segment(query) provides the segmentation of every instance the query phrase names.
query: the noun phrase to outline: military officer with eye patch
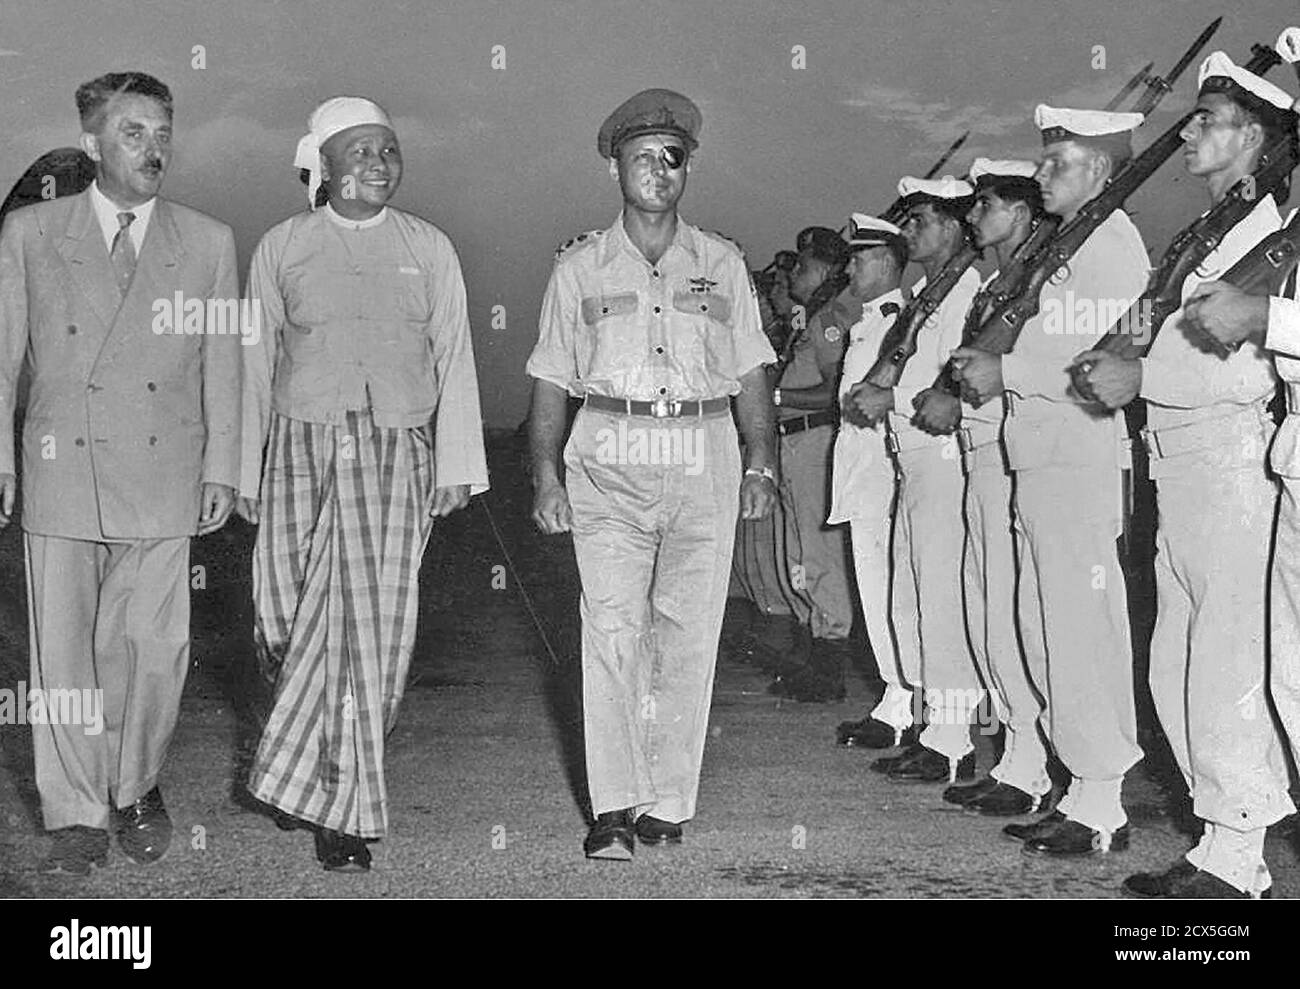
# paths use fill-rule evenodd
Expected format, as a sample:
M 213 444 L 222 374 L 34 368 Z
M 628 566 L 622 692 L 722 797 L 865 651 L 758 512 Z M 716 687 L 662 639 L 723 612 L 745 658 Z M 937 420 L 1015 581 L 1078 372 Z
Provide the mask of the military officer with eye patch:
M 582 586 L 582 649 L 586 762 L 594 822 L 583 847 L 590 858 L 629 860 L 635 844 L 676 844 L 682 840 L 682 822 L 693 818 L 737 517 L 765 518 L 776 500 L 773 406 L 764 365 L 774 363 L 743 254 L 730 242 L 687 223 L 677 215 L 702 117 L 697 106 L 681 94 L 656 88 L 637 94 L 613 112 L 599 131 L 598 148 L 621 192 L 624 209 L 614 224 L 560 251 L 542 306 L 538 340 L 526 369 L 534 381 L 530 422 L 535 522 L 544 533 L 572 532 Z M 562 445 L 569 395 L 584 399 L 566 445 Z M 742 467 L 737 425 L 744 436 L 747 463 Z

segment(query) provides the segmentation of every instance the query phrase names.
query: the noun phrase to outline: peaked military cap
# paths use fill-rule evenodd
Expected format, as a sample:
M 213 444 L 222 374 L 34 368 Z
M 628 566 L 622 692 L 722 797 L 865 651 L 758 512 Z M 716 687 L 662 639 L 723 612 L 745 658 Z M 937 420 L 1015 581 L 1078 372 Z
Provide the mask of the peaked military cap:
M 614 110 L 602 125 L 598 133 L 597 146 L 602 157 L 613 157 L 622 143 L 630 138 L 653 133 L 669 133 L 678 136 L 691 151 L 698 145 L 697 137 L 702 121 L 702 115 L 696 104 L 683 95 L 667 89 L 651 88 L 636 94 Z
M 844 235 L 849 251 L 853 252 L 868 247 L 899 244 L 903 243 L 900 229 L 894 224 L 886 220 L 862 213 L 852 213 Z
M 849 252 L 847 244 L 836 231 L 826 227 L 814 226 L 801 230 L 796 239 L 796 244 L 799 252 L 808 251 L 813 258 L 832 265 L 842 264 L 847 260 Z
M 1198 83 L 1200 94 L 1221 93 L 1241 106 L 1253 111 L 1266 121 L 1287 127 L 1294 118 L 1295 108 L 1300 105 L 1286 90 L 1237 65 L 1224 52 L 1216 51 L 1206 58 L 1200 67 Z M 1300 60 L 1300 52 L 1296 52 L 1294 60 Z
M 1145 118 L 1139 113 L 1056 108 L 1040 103 L 1035 110 L 1035 125 L 1040 129 L 1044 146 L 1063 141 L 1071 141 L 1102 149 L 1124 159 L 1132 154 L 1131 133 Z

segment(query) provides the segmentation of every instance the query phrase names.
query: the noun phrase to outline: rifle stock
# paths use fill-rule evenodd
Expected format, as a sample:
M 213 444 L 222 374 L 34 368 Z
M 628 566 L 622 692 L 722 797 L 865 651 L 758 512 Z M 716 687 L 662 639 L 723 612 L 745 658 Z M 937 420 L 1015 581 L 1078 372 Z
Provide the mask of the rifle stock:
M 979 255 L 979 250 L 967 243 L 949 260 L 933 280 L 928 282 L 920 294 L 913 298 L 899 315 L 883 339 L 879 355 L 875 363 L 862 380 L 887 389 L 896 386 L 907 363 L 916 351 L 919 332 L 967 270 Z

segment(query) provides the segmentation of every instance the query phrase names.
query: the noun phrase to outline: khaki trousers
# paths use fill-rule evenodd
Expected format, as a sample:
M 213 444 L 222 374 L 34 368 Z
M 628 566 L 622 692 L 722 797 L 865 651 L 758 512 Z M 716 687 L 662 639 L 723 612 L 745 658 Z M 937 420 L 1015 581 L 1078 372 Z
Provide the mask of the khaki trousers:
M 181 695 L 190 662 L 189 537 L 106 543 L 30 534 L 25 534 L 29 610 L 31 687 L 47 693 L 54 690 L 102 691 L 102 732 L 84 724 L 32 724 L 36 772 L 45 826 L 51 830 L 77 825 L 105 829 L 109 826 L 111 806 L 126 807 L 155 787 L 177 720 Z
M 835 432 L 829 425 L 803 431 L 781 439 L 781 475 L 785 530 L 786 566 L 791 584 L 807 601 L 809 627 L 814 638 L 843 639 L 848 637 L 852 624 L 852 605 L 847 572 L 849 553 L 845 531 L 840 527 L 827 527 L 826 522 L 830 507 L 830 472 Z
M 618 416 L 585 408 L 577 415 L 565 453 L 567 490 L 573 513 L 574 546 L 583 590 L 581 605 L 585 746 L 593 814 L 632 808 L 670 822 L 682 822 L 694 814 L 739 503 L 740 457 L 735 427 L 729 416 L 673 420 Z M 694 464 L 645 463 L 610 455 L 609 437 L 623 420 L 627 431 L 644 430 L 652 439 L 674 434 L 655 431 L 686 430 L 698 456 Z

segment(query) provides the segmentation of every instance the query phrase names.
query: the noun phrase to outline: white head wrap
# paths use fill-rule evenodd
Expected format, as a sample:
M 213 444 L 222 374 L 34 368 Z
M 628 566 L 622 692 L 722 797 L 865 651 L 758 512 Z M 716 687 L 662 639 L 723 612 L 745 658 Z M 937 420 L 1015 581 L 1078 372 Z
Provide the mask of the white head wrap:
M 332 136 L 354 126 L 373 124 L 393 128 L 388 115 L 378 104 L 364 98 L 351 96 L 337 96 L 322 102 L 312 113 L 309 119 L 309 133 L 299 140 L 295 157 L 295 167 L 309 170 L 308 197 L 310 208 L 315 209 L 316 195 L 321 183 L 320 147 Z

